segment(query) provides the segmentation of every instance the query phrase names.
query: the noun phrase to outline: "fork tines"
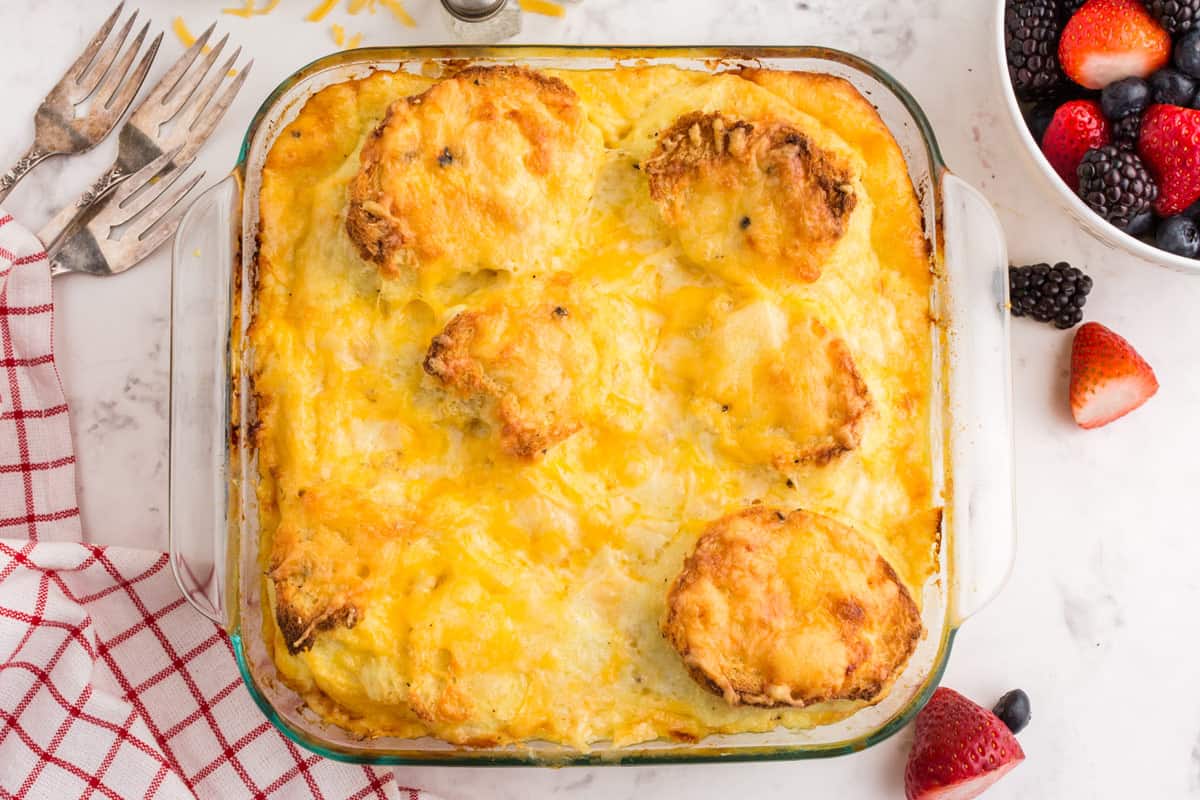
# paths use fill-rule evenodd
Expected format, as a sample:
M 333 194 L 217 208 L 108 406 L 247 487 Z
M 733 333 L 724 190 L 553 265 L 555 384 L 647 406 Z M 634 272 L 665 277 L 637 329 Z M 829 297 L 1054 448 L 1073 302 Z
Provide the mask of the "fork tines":
M 162 40 L 160 32 L 142 53 L 150 23 L 144 24 L 130 43 L 126 44 L 138 15 L 136 10 L 114 35 L 114 29 L 124 9 L 122 2 L 110 15 L 66 73 L 46 96 L 35 113 L 35 139 L 29 149 L 0 179 L 0 201 L 4 198 L 26 174 L 48 157 L 81 153 L 91 149 L 110 133 L 130 106 L 144 81 Z M 79 109 L 80 104 L 90 100 L 87 109 Z
M 184 180 L 192 159 L 176 165 L 172 161 L 179 157 L 179 150 L 164 153 L 121 183 L 86 223 L 51 249 L 52 274 L 74 271 L 103 275 L 120 273 L 137 264 L 172 236 L 185 210 L 182 201 L 204 177 L 203 172 Z
M 253 62 L 246 62 L 229 82 L 225 80 L 233 70 L 242 51 L 240 47 L 213 72 L 213 68 L 228 42 L 228 34 L 204 53 L 215 27 L 215 23 L 204 31 L 158 82 L 130 117 L 130 125 L 155 142 L 161 151 L 180 147 L 179 159 L 186 160 L 197 152 L 231 104 L 247 78 Z M 161 129 L 168 124 L 172 127 L 165 136 Z M 216 97 L 223 84 L 225 89 Z
M 63 83 L 69 83 L 68 96 L 72 103 L 79 104 L 95 93 L 96 100 L 106 107 L 119 107 L 122 113 L 129 105 L 144 80 L 161 42 L 162 34 L 158 35 L 142 58 L 129 81 L 125 80 L 131 66 L 145 39 L 150 25 L 148 21 L 142 26 L 129 47 L 125 48 L 119 60 L 117 58 L 138 16 L 138 10 L 134 11 L 114 38 L 109 41 L 109 35 L 124 7 L 123 1 L 116 8 L 68 71 Z

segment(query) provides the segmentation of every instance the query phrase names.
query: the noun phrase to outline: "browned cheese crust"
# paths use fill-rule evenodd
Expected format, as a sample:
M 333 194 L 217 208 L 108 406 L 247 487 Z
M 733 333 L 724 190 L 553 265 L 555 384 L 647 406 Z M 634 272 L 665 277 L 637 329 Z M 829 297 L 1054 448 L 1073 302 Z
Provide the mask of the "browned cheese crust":
M 468 401 L 469 411 L 497 429 L 503 450 L 519 458 L 531 460 L 545 453 L 548 448 L 577 432 L 583 426 L 582 395 L 595 381 L 598 361 L 597 350 L 586 321 L 587 309 L 571 301 L 566 291 L 558 291 L 555 298 L 528 304 L 510 305 L 502 301 L 459 313 L 431 343 L 423 364 L 426 371 L 459 398 Z
M 871 542 L 852 529 L 829 518 L 801 510 L 787 512 L 758 505 L 716 520 L 705 531 L 670 589 L 663 633 L 681 656 L 694 678 L 732 704 L 804 706 L 834 700 L 878 701 L 899 674 L 923 633 L 919 612 L 907 589 Z
M 518 67 L 467 68 L 418 95 L 396 101 L 361 151 L 361 169 L 350 186 L 346 228 L 361 255 L 392 275 L 436 263 L 458 270 L 528 268 L 544 260 L 570 237 L 574 222 L 588 205 L 601 148 L 599 134 L 587 120 L 575 93 L 559 79 Z
M 800 281 L 817 281 L 832 249 L 846 233 L 848 219 L 857 204 L 850 167 L 833 154 L 822 149 L 801 131 L 784 122 L 753 124 L 717 113 L 694 112 L 684 115 L 660 136 L 659 145 L 643 166 L 648 178 L 650 191 L 667 224 L 675 228 L 685 254 L 700 265 L 720 269 L 745 263 L 757 270 L 775 270 Z

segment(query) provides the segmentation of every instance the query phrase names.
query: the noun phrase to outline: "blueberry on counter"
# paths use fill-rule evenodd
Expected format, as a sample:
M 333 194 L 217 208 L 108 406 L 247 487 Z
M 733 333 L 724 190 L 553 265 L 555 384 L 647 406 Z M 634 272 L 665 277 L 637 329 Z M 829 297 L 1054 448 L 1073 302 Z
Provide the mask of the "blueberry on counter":
M 1151 92 L 1149 84 L 1145 81 L 1136 77 L 1129 77 L 1108 84 L 1101 93 L 1101 104 L 1104 115 L 1110 120 L 1118 120 L 1130 114 L 1141 112 L 1149 105 Z
M 1196 81 L 1191 77 L 1177 70 L 1169 68 L 1163 68 L 1149 77 L 1149 85 L 1154 103 L 1174 105 L 1186 107 L 1190 105 L 1196 94 Z
M 993 708 L 993 713 L 1015 734 L 1024 729 L 1031 720 L 1031 711 L 1030 700 L 1027 694 L 1021 689 L 1014 689 L 1004 694 Z
M 1192 30 L 1174 44 L 1173 59 L 1176 68 L 1182 72 L 1194 78 L 1200 78 L 1200 30 Z
M 1159 248 L 1165 251 L 1188 258 L 1196 258 L 1200 253 L 1200 231 L 1195 220 L 1181 214 L 1166 219 L 1161 222 L 1156 233 L 1156 243 Z

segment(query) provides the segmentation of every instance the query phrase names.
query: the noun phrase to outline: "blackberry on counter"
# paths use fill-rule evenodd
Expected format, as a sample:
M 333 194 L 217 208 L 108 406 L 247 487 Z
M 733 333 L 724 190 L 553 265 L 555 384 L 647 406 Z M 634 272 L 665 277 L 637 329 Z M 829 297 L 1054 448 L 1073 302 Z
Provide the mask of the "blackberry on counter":
M 1124 116 L 1112 122 L 1111 127 L 1111 134 L 1113 142 L 1122 149 L 1129 150 L 1135 150 L 1138 142 L 1143 114 L 1136 112 Z
M 1005 19 L 1006 49 L 1008 68 L 1014 91 L 1023 100 L 1035 100 L 1049 97 L 1060 87 L 1064 79 L 1058 60 L 1057 49 L 1062 24 L 1058 0 L 1007 0 Z
M 1115 145 L 1107 145 L 1089 150 L 1084 156 L 1077 170 L 1079 181 L 1078 194 L 1092 210 L 1119 229 L 1127 230 L 1135 219 L 1150 208 L 1158 194 L 1158 189 L 1141 158 L 1134 152 Z
M 1062 0 L 1062 14 L 1064 21 L 1069 20 L 1088 0 Z
M 1152 16 L 1173 36 L 1184 33 L 1196 27 L 1200 20 L 1200 0 L 1147 0 L 1146 4 Z
M 1082 321 L 1082 309 L 1092 288 L 1092 279 L 1066 262 L 1059 262 L 1053 266 L 1043 263 L 1009 268 L 1010 299 L 1011 311 L 1014 316 L 1027 316 L 1041 322 L 1052 322 L 1058 329 L 1068 329 Z

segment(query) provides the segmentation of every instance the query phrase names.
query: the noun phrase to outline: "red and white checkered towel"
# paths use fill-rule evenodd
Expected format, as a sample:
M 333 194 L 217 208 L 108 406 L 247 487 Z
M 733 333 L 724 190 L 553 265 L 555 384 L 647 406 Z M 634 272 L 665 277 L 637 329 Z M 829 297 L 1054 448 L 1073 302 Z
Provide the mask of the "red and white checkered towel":
M 171 576 L 167 556 L 160 552 L 83 544 L 74 481 L 74 459 L 65 400 L 53 357 L 50 273 L 40 242 L 0 211 L 0 798 L 276 798 L 429 798 L 422 793 L 397 786 L 389 770 L 338 763 L 302 750 L 272 727 L 243 687 L 226 634 L 187 606 Z

